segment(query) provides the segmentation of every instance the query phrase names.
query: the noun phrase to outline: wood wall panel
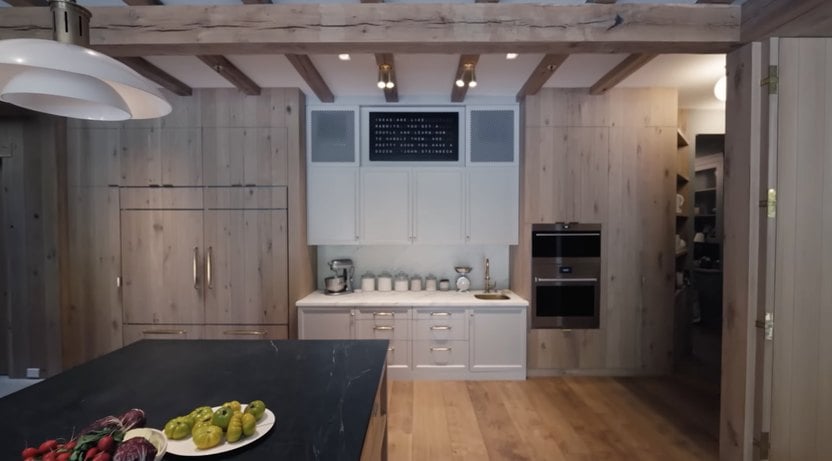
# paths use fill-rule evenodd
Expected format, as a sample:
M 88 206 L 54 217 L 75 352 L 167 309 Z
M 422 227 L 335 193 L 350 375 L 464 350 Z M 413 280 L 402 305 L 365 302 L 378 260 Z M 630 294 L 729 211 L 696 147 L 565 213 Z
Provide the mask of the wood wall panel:
M 663 89 L 616 89 L 603 96 L 589 96 L 587 90 L 564 90 L 544 89 L 536 95 L 527 97 L 524 110 L 525 126 L 521 187 L 521 234 L 518 246 L 511 250 L 512 288 L 522 296 L 531 297 L 530 250 L 531 224 L 562 221 L 598 222 L 603 225 L 602 251 L 601 328 L 594 330 L 530 330 L 528 368 L 544 372 L 623 372 L 656 373 L 669 371 L 672 354 L 672 329 L 676 138 L 676 91 Z

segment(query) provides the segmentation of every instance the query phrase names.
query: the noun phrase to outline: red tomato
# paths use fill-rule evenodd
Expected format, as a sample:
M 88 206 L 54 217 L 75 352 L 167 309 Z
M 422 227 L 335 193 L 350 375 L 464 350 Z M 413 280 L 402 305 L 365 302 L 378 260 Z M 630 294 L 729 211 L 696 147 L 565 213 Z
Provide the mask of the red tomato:
M 97 447 L 100 452 L 104 452 L 109 453 L 113 452 L 115 448 L 115 442 L 112 436 L 107 435 L 98 440 Z
M 66 452 L 68 453 L 62 453 L 57 456 L 57 461 L 69 461 L 71 454 L 71 453 Z
M 88 461 L 92 460 L 99 451 L 97 447 L 92 447 L 87 450 L 87 451 L 84 457 L 84 461 Z
M 22 452 L 22 458 L 25 459 L 29 458 L 33 458 L 39 455 L 40 453 L 38 449 L 33 447 L 27 447 L 29 448 L 25 448 Z
M 105 452 L 100 452 L 94 457 L 92 461 L 110 461 L 110 459 L 111 459 L 109 454 Z
M 45 454 L 50 451 L 55 450 L 58 444 L 57 440 L 51 439 L 53 440 L 48 440 L 42 443 L 38 449 L 39 453 L 41 454 Z

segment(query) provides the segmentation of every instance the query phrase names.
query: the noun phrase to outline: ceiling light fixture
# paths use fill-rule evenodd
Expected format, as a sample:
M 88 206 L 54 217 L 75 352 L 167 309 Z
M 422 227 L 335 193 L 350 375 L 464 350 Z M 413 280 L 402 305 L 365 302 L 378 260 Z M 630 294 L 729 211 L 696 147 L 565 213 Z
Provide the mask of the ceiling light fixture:
M 725 102 L 727 98 L 727 80 L 726 76 L 722 76 L 714 85 L 714 94 L 717 99 L 722 102 Z
M 338 59 L 342 61 L 350 61 L 351 59 L 350 55 L 347 53 L 343 53 L 338 55 Z
M 121 62 L 88 48 L 89 44 L 89 21 L 91 14 L 72 0 L 50 0 L 50 8 L 53 19 L 53 40 L 33 39 L 13 39 L 0 41 L 0 100 L 35 111 L 77 119 L 117 121 L 129 119 L 144 119 L 161 117 L 171 112 L 171 106 L 155 85 Z
M 462 73 L 459 77 L 455 82 L 456 86 L 461 88 L 467 84 L 469 88 L 473 88 L 477 86 L 477 83 L 475 73 L 474 64 L 467 63 L 464 64 Z
M 377 87 L 380 89 L 391 89 L 395 87 L 395 84 L 392 79 L 392 67 L 388 64 L 381 64 L 379 66 Z
M 507 53 L 506 55 L 506 59 L 509 60 L 513 60 L 517 58 L 518 56 L 518 54 L 516 53 Z

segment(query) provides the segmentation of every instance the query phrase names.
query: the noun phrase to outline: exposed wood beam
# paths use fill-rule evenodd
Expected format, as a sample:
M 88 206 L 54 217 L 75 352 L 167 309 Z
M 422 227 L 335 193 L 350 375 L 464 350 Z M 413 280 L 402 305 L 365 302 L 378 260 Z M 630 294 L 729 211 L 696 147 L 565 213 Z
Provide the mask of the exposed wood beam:
M 361 3 L 382 3 L 385 1 L 383 0 L 361 0 Z
M 626 58 L 600 79 L 590 89 L 590 94 L 595 95 L 599 95 L 603 94 L 631 75 L 658 55 L 654 54 L 632 54 Z
M 242 3 L 247 4 L 270 4 L 273 2 L 270 0 L 242 0 Z
M 734 0 L 697 0 L 696 3 L 699 4 L 732 4 Z
M 132 6 L 157 6 L 162 5 L 161 0 L 121 0 L 126 4 Z
M 309 86 L 321 102 L 334 102 L 334 96 L 333 94 L 312 62 L 308 55 L 286 54 L 286 57 L 304 80 Z
M 748 0 L 742 7 L 741 39 L 746 42 L 757 41 L 773 35 L 781 35 L 780 29 L 786 27 L 794 21 L 800 21 L 800 28 L 812 35 L 819 35 L 808 31 L 813 27 L 813 23 L 817 21 L 828 21 L 830 12 L 832 8 L 832 3 L 827 0 Z M 789 36 L 801 36 L 800 30 L 788 32 Z M 830 36 L 830 32 L 827 28 L 824 36 Z M 821 10 L 825 14 L 818 14 Z
M 386 102 L 398 102 L 398 82 L 396 78 L 396 73 L 394 63 L 394 57 L 392 53 L 378 53 L 375 55 L 377 66 L 386 65 L 390 65 L 390 80 L 394 83 L 394 87 L 390 89 L 385 88 L 384 91 Z
M 41 6 L 48 6 L 48 0 L 5 0 L 9 5 L 16 7 Z
M 518 92 L 516 97 L 517 101 L 521 101 L 525 96 L 536 94 L 568 57 L 570 55 L 562 54 L 546 54 Z
M 613 4 L 617 2 L 617 0 L 586 0 L 586 3 L 603 4 Z
M 454 75 L 452 85 L 451 102 L 463 102 L 467 93 L 468 85 L 466 85 L 459 87 L 454 83 L 461 78 L 465 69 L 467 63 L 475 68 L 479 58 L 479 54 L 462 54 L 460 57 L 457 69 Z
M 192 88 L 182 82 L 149 62 L 145 59 L 140 57 L 122 57 L 117 59 L 127 65 L 146 78 L 154 82 L 160 86 L 180 96 L 192 96 Z
M 198 58 L 244 93 L 248 95 L 259 95 L 262 89 L 224 56 L 220 55 L 197 55 Z
M 450 53 L 469 54 L 509 52 L 555 54 L 598 52 L 609 53 L 692 53 L 724 52 L 739 45 L 740 6 L 729 5 L 647 4 L 582 5 L 506 4 L 387 4 L 367 5 L 357 4 L 311 4 L 167 6 L 160 8 L 132 7 L 91 7 L 91 42 L 93 48 L 112 56 L 267 54 L 335 54 L 348 50 L 354 53 Z M 10 8 L 0 16 L 0 38 L 51 38 L 51 16 L 36 8 Z
M 498 0 L 475 0 L 475 3 L 497 3 L 500 1 Z

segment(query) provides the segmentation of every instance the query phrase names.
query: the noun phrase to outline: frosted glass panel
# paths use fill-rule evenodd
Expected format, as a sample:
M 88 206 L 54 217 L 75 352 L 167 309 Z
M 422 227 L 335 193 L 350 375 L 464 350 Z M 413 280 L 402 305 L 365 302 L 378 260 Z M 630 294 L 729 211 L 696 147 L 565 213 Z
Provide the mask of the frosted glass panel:
M 356 113 L 351 111 L 312 110 L 311 115 L 311 162 L 321 163 L 344 162 L 351 163 L 355 161 L 355 121 Z
M 472 110 L 470 114 L 470 156 L 471 162 L 512 162 L 514 158 L 514 110 Z

